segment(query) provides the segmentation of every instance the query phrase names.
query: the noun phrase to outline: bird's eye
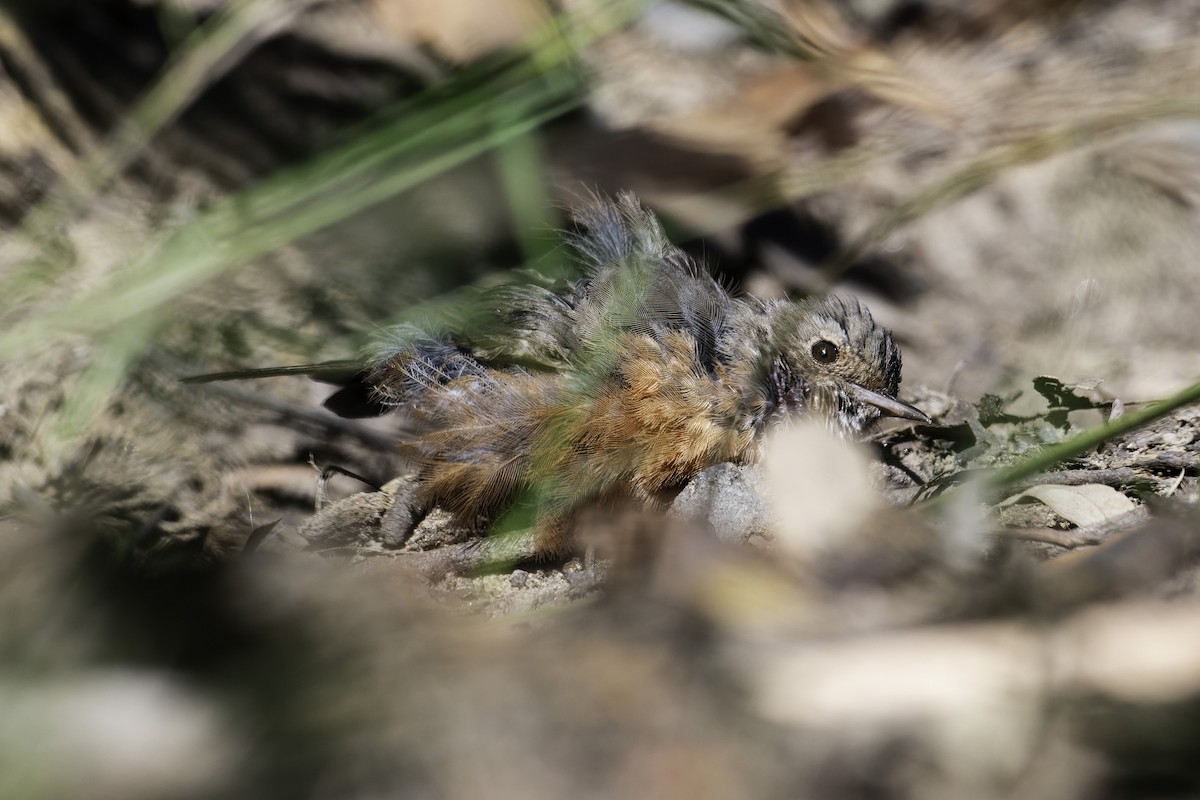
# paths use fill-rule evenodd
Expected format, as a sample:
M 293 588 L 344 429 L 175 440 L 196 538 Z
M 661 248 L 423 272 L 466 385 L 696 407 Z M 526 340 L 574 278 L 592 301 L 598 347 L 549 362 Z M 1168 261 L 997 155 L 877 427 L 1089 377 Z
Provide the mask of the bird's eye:
M 813 357 L 818 363 L 825 364 L 830 364 L 837 360 L 839 353 L 838 347 L 832 343 L 826 340 L 820 340 L 812 345 L 811 353 Z

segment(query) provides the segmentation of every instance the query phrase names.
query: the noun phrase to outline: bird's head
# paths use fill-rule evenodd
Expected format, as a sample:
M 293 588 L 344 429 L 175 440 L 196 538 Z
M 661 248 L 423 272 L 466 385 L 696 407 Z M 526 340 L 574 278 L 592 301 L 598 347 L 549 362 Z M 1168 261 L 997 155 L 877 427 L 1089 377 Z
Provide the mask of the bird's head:
M 929 418 L 918 409 L 896 399 L 901 374 L 901 355 L 889 331 L 877 325 L 868 310 L 857 301 L 827 296 L 778 306 L 772 315 L 771 330 L 773 360 L 767 367 L 768 391 L 776 414 L 802 413 L 826 419 L 838 433 L 857 435 L 882 415 L 929 423 Z

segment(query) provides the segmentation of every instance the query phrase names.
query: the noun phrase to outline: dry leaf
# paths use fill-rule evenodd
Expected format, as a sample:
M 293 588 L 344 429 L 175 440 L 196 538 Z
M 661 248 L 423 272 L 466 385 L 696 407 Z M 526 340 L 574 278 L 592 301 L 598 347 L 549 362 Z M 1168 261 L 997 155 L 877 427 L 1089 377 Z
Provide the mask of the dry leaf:
M 1126 496 L 1110 486 L 1099 484 L 1088 484 L 1075 486 L 1040 484 L 1024 490 L 1019 494 L 1005 500 L 999 505 L 1004 506 L 1013 504 L 1025 497 L 1031 497 L 1045 504 L 1062 517 L 1079 527 L 1087 527 L 1101 524 L 1130 512 L 1136 508 L 1136 504 Z
M 536 0 L 500 0 L 488 3 L 479 3 L 473 0 L 374 0 L 368 7 L 373 21 L 382 29 L 402 41 L 414 40 L 427 44 L 440 55 L 453 61 L 463 63 L 517 44 L 545 23 L 545 7 Z

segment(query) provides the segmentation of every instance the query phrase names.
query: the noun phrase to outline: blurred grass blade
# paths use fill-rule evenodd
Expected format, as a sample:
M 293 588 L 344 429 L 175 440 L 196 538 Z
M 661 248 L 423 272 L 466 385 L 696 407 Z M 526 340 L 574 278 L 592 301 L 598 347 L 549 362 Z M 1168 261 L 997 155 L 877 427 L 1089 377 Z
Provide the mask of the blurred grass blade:
M 0 357 L 73 332 L 97 332 L 119 326 L 238 264 L 244 263 L 412 187 L 490 149 L 498 143 L 537 127 L 575 104 L 566 99 L 530 115 L 517 124 L 477 137 L 435 155 L 395 169 L 335 202 L 319 202 L 319 198 L 306 198 L 284 213 L 262 215 L 250 204 L 236 197 L 169 237 L 162 246 L 128 268 L 118 281 L 99 291 L 74 297 L 53 310 L 23 322 L 0 338 Z
M 53 229 L 89 202 L 135 159 L 154 136 L 182 113 L 185 108 L 268 35 L 320 0 L 233 0 L 223 6 L 193 31 L 171 55 L 170 62 L 103 145 L 84 156 L 78 172 L 68 176 L 27 218 L 27 230 L 34 234 Z
M 1192 97 L 1160 97 L 1149 101 L 1076 123 L 1052 128 L 1022 139 L 995 147 L 939 180 L 918 190 L 881 215 L 854 241 L 834 257 L 823 269 L 824 279 L 831 285 L 853 263 L 881 245 L 889 236 L 934 210 L 964 197 L 992 183 L 1011 169 L 1040 161 L 1074 148 L 1092 144 L 1150 122 L 1177 117 L 1192 117 L 1200 115 L 1200 104 Z
M 540 140 L 535 131 L 513 138 L 496 149 L 496 159 L 501 185 L 508 203 L 512 224 L 525 264 L 542 266 L 544 261 L 558 248 L 558 239 L 550 233 L 560 227 L 558 217 L 548 192 Z M 561 272 L 557 264 L 542 270 L 556 275 Z
M 763 48 L 808 64 L 812 70 L 833 83 L 856 87 L 891 104 L 917 111 L 930 120 L 944 124 L 956 121 L 956 114 L 936 89 L 908 72 L 905 66 L 848 24 L 837 4 L 826 0 L 806 0 L 802 3 L 769 4 L 742 0 L 686 0 L 688 4 L 726 19 Z
M 1116 419 L 1086 430 L 1063 441 L 1040 450 L 1029 458 L 1012 466 L 992 473 L 984 482 L 985 488 L 996 490 L 1006 488 L 1030 477 L 1050 470 L 1061 463 L 1084 453 L 1099 445 L 1106 440 L 1150 423 L 1183 406 L 1200 401 L 1200 382 L 1196 382 L 1164 400 L 1126 413 Z
M 71 297 L 36 317 L 21 319 L 0 336 L 0 355 L 7 355 L 75 333 L 95 333 L 121 326 L 224 271 L 334 223 L 533 130 L 583 101 L 583 83 L 572 62 L 583 22 L 574 19 L 573 37 L 561 36 L 562 24 L 538 42 L 534 50 L 496 63 L 469 71 L 386 113 L 343 146 L 216 204 L 197 220 L 168 235 L 113 273 L 109 282 Z M 600 24 L 588 19 L 587 36 L 597 36 L 624 20 L 628 4 L 616 4 Z
M 52 416 L 44 438 L 38 445 L 44 457 L 49 457 L 52 462 L 64 456 L 91 424 L 93 415 L 109 401 L 127 375 L 132 364 L 140 355 L 152 331 L 160 322 L 156 315 L 146 315 L 110 332 L 99 345 L 86 370 L 72 377 L 70 388 L 61 407 Z

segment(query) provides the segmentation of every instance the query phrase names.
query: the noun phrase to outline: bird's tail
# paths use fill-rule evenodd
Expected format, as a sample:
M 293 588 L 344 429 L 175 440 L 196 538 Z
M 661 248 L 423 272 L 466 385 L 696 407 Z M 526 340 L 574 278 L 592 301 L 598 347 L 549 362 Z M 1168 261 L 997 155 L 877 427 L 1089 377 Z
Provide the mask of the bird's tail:
M 339 384 L 365 368 L 361 362 L 349 360 L 342 360 L 308 364 L 269 367 L 200 374 L 183 377 L 179 381 L 189 384 L 200 384 L 223 381 L 273 377 L 303 375 L 320 382 L 334 384 Z
M 302 375 L 319 382 L 335 385 L 340 388 L 327 398 L 322 405 L 342 417 L 356 419 L 384 415 L 391 407 L 376 397 L 370 382 L 370 370 L 363 361 L 342 360 L 308 364 L 246 369 L 195 375 L 181 378 L 181 383 L 200 384 L 224 381 Z

